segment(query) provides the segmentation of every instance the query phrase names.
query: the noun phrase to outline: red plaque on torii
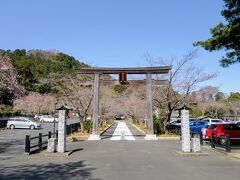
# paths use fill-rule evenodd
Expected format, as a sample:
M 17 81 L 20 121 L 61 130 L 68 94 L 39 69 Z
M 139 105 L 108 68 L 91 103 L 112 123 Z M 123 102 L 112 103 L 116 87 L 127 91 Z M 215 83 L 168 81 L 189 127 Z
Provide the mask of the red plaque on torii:
M 128 84 L 127 77 L 127 72 L 119 72 L 119 83 L 123 85 L 126 84 Z

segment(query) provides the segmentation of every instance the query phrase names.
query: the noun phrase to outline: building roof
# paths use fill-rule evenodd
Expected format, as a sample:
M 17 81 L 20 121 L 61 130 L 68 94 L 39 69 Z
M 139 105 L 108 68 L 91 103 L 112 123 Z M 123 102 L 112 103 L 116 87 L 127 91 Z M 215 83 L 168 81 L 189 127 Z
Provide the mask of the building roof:
M 174 110 L 193 110 L 189 107 L 188 107 L 185 103 L 181 105 Z

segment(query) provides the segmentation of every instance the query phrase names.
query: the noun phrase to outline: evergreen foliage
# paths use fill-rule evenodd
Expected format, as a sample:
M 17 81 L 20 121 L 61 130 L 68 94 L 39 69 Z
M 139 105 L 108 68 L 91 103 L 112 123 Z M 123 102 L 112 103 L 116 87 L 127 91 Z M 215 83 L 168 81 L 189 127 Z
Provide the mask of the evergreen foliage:
M 192 112 L 192 117 L 195 118 L 199 117 L 203 115 L 201 110 L 197 108 L 193 108 L 195 109 L 192 109 L 191 114 Z
M 49 93 L 51 90 L 51 85 L 49 81 L 50 74 L 54 73 L 61 74 L 65 75 L 74 74 L 76 68 L 86 67 L 87 65 L 78 61 L 73 57 L 63 53 L 59 52 L 48 51 L 36 50 L 31 50 L 27 51 L 24 49 L 17 49 L 13 51 L 7 50 L 8 51 L 0 50 L 0 52 L 4 53 L 9 56 L 15 69 L 16 69 L 19 75 L 19 79 L 20 83 L 24 86 L 26 90 L 31 91 L 42 93 Z
M 204 41 L 199 41 L 194 43 L 195 46 L 201 46 L 205 48 L 206 50 L 210 51 L 219 50 L 223 49 L 227 51 L 226 56 L 221 58 L 220 62 L 221 66 L 226 67 L 227 67 L 232 64 L 236 63 L 240 63 L 240 1 L 238 0 L 224 0 L 225 4 L 224 9 L 221 11 L 221 15 L 226 19 L 227 23 L 227 24 L 220 23 L 218 25 L 211 29 L 211 33 L 212 37 Z
M 230 102 L 239 101 L 240 99 L 240 93 L 238 92 L 234 93 L 236 92 L 231 92 L 229 97 L 228 98 L 229 103 Z

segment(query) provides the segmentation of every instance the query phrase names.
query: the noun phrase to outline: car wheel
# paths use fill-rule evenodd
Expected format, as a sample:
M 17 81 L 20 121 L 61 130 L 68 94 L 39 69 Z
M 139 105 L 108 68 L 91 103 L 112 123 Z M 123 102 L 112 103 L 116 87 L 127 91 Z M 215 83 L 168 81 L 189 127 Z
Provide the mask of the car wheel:
M 227 145 L 226 144 L 225 138 L 219 138 L 219 144 L 223 145 Z
M 33 126 L 32 124 L 30 127 L 31 130 L 34 130 L 35 128 L 34 124 Z
M 14 129 L 16 127 L 14 125 L 10 125 L 10 129 Z

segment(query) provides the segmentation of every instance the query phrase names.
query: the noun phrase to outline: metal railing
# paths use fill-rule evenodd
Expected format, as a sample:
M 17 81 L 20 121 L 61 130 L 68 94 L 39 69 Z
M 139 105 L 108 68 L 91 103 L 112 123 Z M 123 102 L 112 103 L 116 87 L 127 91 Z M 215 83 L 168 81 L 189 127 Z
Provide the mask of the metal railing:
M 219 147 L 224 149 L 226 153 L 227 152 L 231 152 L 232 149 L 240 149 L 240 144 L 239 146 L 235 146 L 231 144 L 231 140 L 239 140 L 240 142 L 240 138 L 231 138 L 230 135 L 220 136 L 214 136 L 214 134 L 211 135 L 211 141 L 210 139 L 211 145 L 211 147 L 214 148 Z M 224 141 L 222 141 L 226 143 L 222 144 L 216 142 L 216 138 L 220 139 L 218 141 L 221 139 L 224 139 Z
M 54 135 L 57 135 L 54 137 L 58 138 L 58 131 L 55 132 L 57 133 L 53 133 L 49 131 L 48 134 L 44 134 L 44 135 L 41 133 L 40 132 L 38 136 L 31 137 L 30 135 L 26 135 L 25 146 L 25 154 L 32 154 L 30 153 L 41 151 L 47 148 L 48 140 L 49 139 Z M 66 135 L 68 135 L 70 134 L 78 131 L 80 127 L 80 123 L 75 123 L 67 125 L 66 126 Z
M 42 150 L 47 148 L 48 139 L 50 139 L 53 135 L 57 135 L 55 136 L 57 139 L 58 135 L 58 131 L 55 132 L 57 133 L 53 133 L 49 131 L 48 134 L 43 135 L 42 132 L 41 134 L 40 132 L 38 136 L 31 137 L 30 135 L 26 135 L 25 146 L 25 154 L 30 154 L 34 152 L 42 151 Z M 46 136 L 47 138 L 47 140 L 43 140 L 45 139 Z

